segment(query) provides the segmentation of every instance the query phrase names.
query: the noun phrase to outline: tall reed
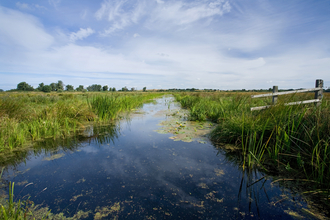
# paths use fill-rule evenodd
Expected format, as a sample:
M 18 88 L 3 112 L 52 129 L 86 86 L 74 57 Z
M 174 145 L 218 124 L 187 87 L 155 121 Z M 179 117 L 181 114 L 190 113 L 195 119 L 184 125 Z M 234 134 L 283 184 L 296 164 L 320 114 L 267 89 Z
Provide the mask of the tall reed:
M 295 178 L 299 179 L 303 178 L 316 184 L 318 188 L 317 193 L 324 193 L 329 195 L 330 183 L 330 110 L 329 97 L 326 95 L 320 107 L 316 108 L 313 104 L 292 106 L 285 106 L 284 103 L 299 100 L 310 99 L 313 94 L 296 95 L 281 97 L 279 104 L 274 107 L 260 111 L 251 112 L 250 107 L 267 104 L 271 103 L 270 99 L 259 100 L 250 98 L 250 96 L 243 93 L 233 94 L 230 96 L 224 93 L 178 93 L 174 96 L 183 106 L 190 109 L 190 120 L 210 120 L 218 122 L 216 129 L 212 132 L 211 137 L 214 141 L 222 143 L 230 143 L 241 147 L 241 150 L 244 156 L 243 162 L 243 166 L 250 166 L 257 164 L 265 169 L 277 170 L 281 172 L 291 173 Z
M 46 138 L 61 138 L 77 134 L 84 129 L 86 124 L 91 122 L 112 120 L 116 118 L 120 112 L 126 111 L 139 106 L 145 101 L 164 94 L 161 93 L 119 93 L 104 95 L 101 93 L 75 93 L 61 94 L 52 93 L 47 95 L 35 93 L 13 93 L 9 95 L 0 97 L 0 152 L 11 150 L 15 148 L 24 146 L 32 141 L 40 140 Z

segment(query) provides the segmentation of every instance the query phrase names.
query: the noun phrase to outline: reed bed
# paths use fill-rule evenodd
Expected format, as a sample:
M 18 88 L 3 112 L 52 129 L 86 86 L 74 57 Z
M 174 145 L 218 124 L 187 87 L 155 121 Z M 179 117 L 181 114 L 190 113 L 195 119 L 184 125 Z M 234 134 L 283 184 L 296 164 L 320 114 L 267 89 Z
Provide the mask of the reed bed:
M 104 121 L 113 120 L 117 117 L 120 112 L 126 111 L 139 107 L 148 100 L 153 97 L 159 96 L 159 94 L 153 94 L 151 93 L 147 95 L 143 95 L 136 93 L 138 94 L 130 95 L 117 96 L 115 95 L 100 95 L 92 96 L 88 99 L 88 103 L 90 107 L 98 116 L 98 120 L 100 121 Z
M 85 129 L 85 125 L 92 122 L 103 122 L 116 119 L 121 112 L 130 110 L 140 106 L 145 102 L 155 97 L 163 95 L 162 93 L 118 93 L 78 93 L 55 93 L 45 94 L 33 92 L 34 93 L 12 93 L 0 96 L 0 152 L 17 149 L 28 145 L 33 141 L 49 138 L 62 138 L 78 134 L 81 130 Z
M 298 181 L 305 181 L 314 186 L 306 192 L 317 194 L 324 195 L 325 200 L 329 200 L 330 190 L 330 114 L 330 99 L 329 94 L 326 94 L 320 107 L 316 107 L 312 104 L 305 105 L 285 106 L 284 103 L 300 100 L 313 99 L 313 93 L 289 95 L 279 97 L 279 104 L 266 110 L 250 112 L 250 107 L 265 105 L 272 103 L 270 98 L 258 99 L 251 99 L 251 94 L 241 93 L 233 93 L 229 95 L 225 93 L 180 93 L 174 94 L 177 100 L 185 107 L 190 109 L 190 120 L 209 120 L 217 122 L 218 126 L 214 130 L 211 135 L 212 140 L 219 143 L 230 143 L 240 147 L 241 152 L 243 156 L 242 167 L 258 165 L 268 171 L 278 172 Z

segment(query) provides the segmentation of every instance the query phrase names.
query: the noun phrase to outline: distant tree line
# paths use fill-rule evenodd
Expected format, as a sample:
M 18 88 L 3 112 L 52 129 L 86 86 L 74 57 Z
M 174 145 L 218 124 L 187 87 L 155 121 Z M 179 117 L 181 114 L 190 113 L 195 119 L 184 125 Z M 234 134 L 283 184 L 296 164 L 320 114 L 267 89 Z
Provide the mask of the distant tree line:
M 74 86 L 67 84 L 69 85 L 64 85 L 64 83 L 60 80 L 56 83 L 52 83 L 48 85 L 43 84 L 45 83 L 40 83 L 38 87 L 35 90 L 32 86 L 25 82 L 21 82 L 18 84 L 16 89 L 15 89 L 9 91 L 35 91 L 50 92 L 55 91 L 59 92 L 68 91 L 79 91 L 83 92 L 87 91 L 94 92 L 103 91 L 107 91 L 114 92 L 118 90 L 114 87 L 108 87 L 108 85 L 102 86 L 98 84 L 93 84 L 89 86 L 85 89 L 83 85 L 79 85 L 75 90 Z M 137 89 L 133 87 L 129 90 L 126 86 L 119 90 L 118 91 L 136 91 Z M 143 87 L 143 91 L 146 92 L 146 87 Z M 1 93 L 4 90 L 0 90 Z
M 114 87 L 109 87 L 108 85 L 102 86 L 98 84 L 93 84 L 84 89 L 84 85 L 79 85 L 75 90 L 73 85 L 66 85 L 60 80 L 56 83 L 51 83 L 48 85 L 43 84 L 45 83 L 40 83 L 38 87 L 35 90 L 32 86 L 25 82 L 21 82 L 17 84 L 17 88 L 9 91 L 35 91 L 50 92 L 55 91 L 59 92 L 68 91 L 78 91 L 83 92 L 88 91 L 92 92 L 107 91 L 113 92 L 117 91 L 116 88 Z M 254 89 L 248 90 L 244 89 L 238 90 L 230 90 L 208 89 L 201 89 L 191 88 L 181 89 L 173 88 L 171 89 L 166 89 L 150 90 L 148 91 L 166 92 L 164 91 L 171 92 L 208 92 L 213 92 L 217 91 L 228 92 L 271 92 L 273 88 L 265 89 Z M 137 89 L 133 87 L 129 89 L 125 86 L 118 90 L 118 91 L 136 91 Z M 279 91 L 291 91 L 294 89 L 279 89 Z M 142 91 L 147 93 L 147 88 L 143 87 Z M 324 89 L 324 92 L 330 92 L 330 88 L 326 88 L 328 89 Z M 0 89 L 0 92 L 4 92 L 4 90 Z

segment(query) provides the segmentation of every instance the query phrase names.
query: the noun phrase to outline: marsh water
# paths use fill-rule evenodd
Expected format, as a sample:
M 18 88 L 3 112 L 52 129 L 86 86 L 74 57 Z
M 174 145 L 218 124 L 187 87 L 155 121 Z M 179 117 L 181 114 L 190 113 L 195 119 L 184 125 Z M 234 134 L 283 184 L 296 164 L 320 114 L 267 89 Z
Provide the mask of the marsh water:
M 35 148 L 22 156 L 21 161 L 7 166 L 1 180 L 15 182 L 15 200 L 28 198 L 43 207 L 48 207 L 54 213 L 62 213 L 70 218 L 79 212 L 86 219 L 240 219 L 290 219 L 303 217 L 312 219 L 307 203 L 297 194 L 280 185 L 272 178 L 257 170 L 249 171 L 242 169 L 239 161 L 232 158 L 223 150 L 214 146 L 207 138 L 207 134 L 214 125 L 208 122 L 202 123 L 193 123 L 186 121 L 187 113 L 175 102 L 173 97 L 163 97 L 143 106 L 127 118 L 110 125 L 97 126 L 87 129 L 84 135 L 70 139 L 57 141 L 51 140 L 36 143 Z

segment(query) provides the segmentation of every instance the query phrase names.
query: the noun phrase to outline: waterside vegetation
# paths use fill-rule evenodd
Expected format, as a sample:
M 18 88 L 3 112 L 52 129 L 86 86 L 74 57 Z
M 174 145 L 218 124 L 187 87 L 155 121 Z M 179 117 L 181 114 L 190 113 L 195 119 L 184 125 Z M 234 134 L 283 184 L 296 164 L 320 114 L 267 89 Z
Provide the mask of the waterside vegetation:
M 25 146 L 29 146 L 31 142 L 41 140 L 47 138 L 54 138 L 52 139 L 62 138 L 78 134 L 85 129 L 86 125 L 93 123 L 110 121 L 116 119 L 123 112 L 131 110 L 140 106 L 145 102 L 163 94 L 159 93 L 149 93 L 135 92 L 126 93 L 122 92 L 110 93 L 92 92 L 94 93 L 81 93 L 77 92 L 73 93 L 53 93 L 29 92 L 27 93 L 3 93 L 0 97 L 0 152 L 8 152 Z
M 182 106 L 190 110 L 190 120 L 202 121 L 209 120 L 219 123 L 210 136 L 214 142 L 222 144 L 227 143 L 236 145 L 239 149 L 242 158 L 241 167 L 245 169 L 256 165 L 269 172 L 280 174 L 284 180 L 308 183 L 303 186 L 306 187 L 303 192 L 321 196 L 325 203 L 329 203 L 330 186 L 330 96 L 326 93 L 320 106 L 316 107 L 314 104 L 285 106 L 284 103 L 300 100 L 313 99 L 314 93 L 308 93 L 283 96 L 279 97 L 278 105 L 264 110 L 251 112 L 250 108 L 252 107 L 271 104 L 271 99 L 251 99 L 251 93 L 175 93 L 174 96 L 180 102 Z

